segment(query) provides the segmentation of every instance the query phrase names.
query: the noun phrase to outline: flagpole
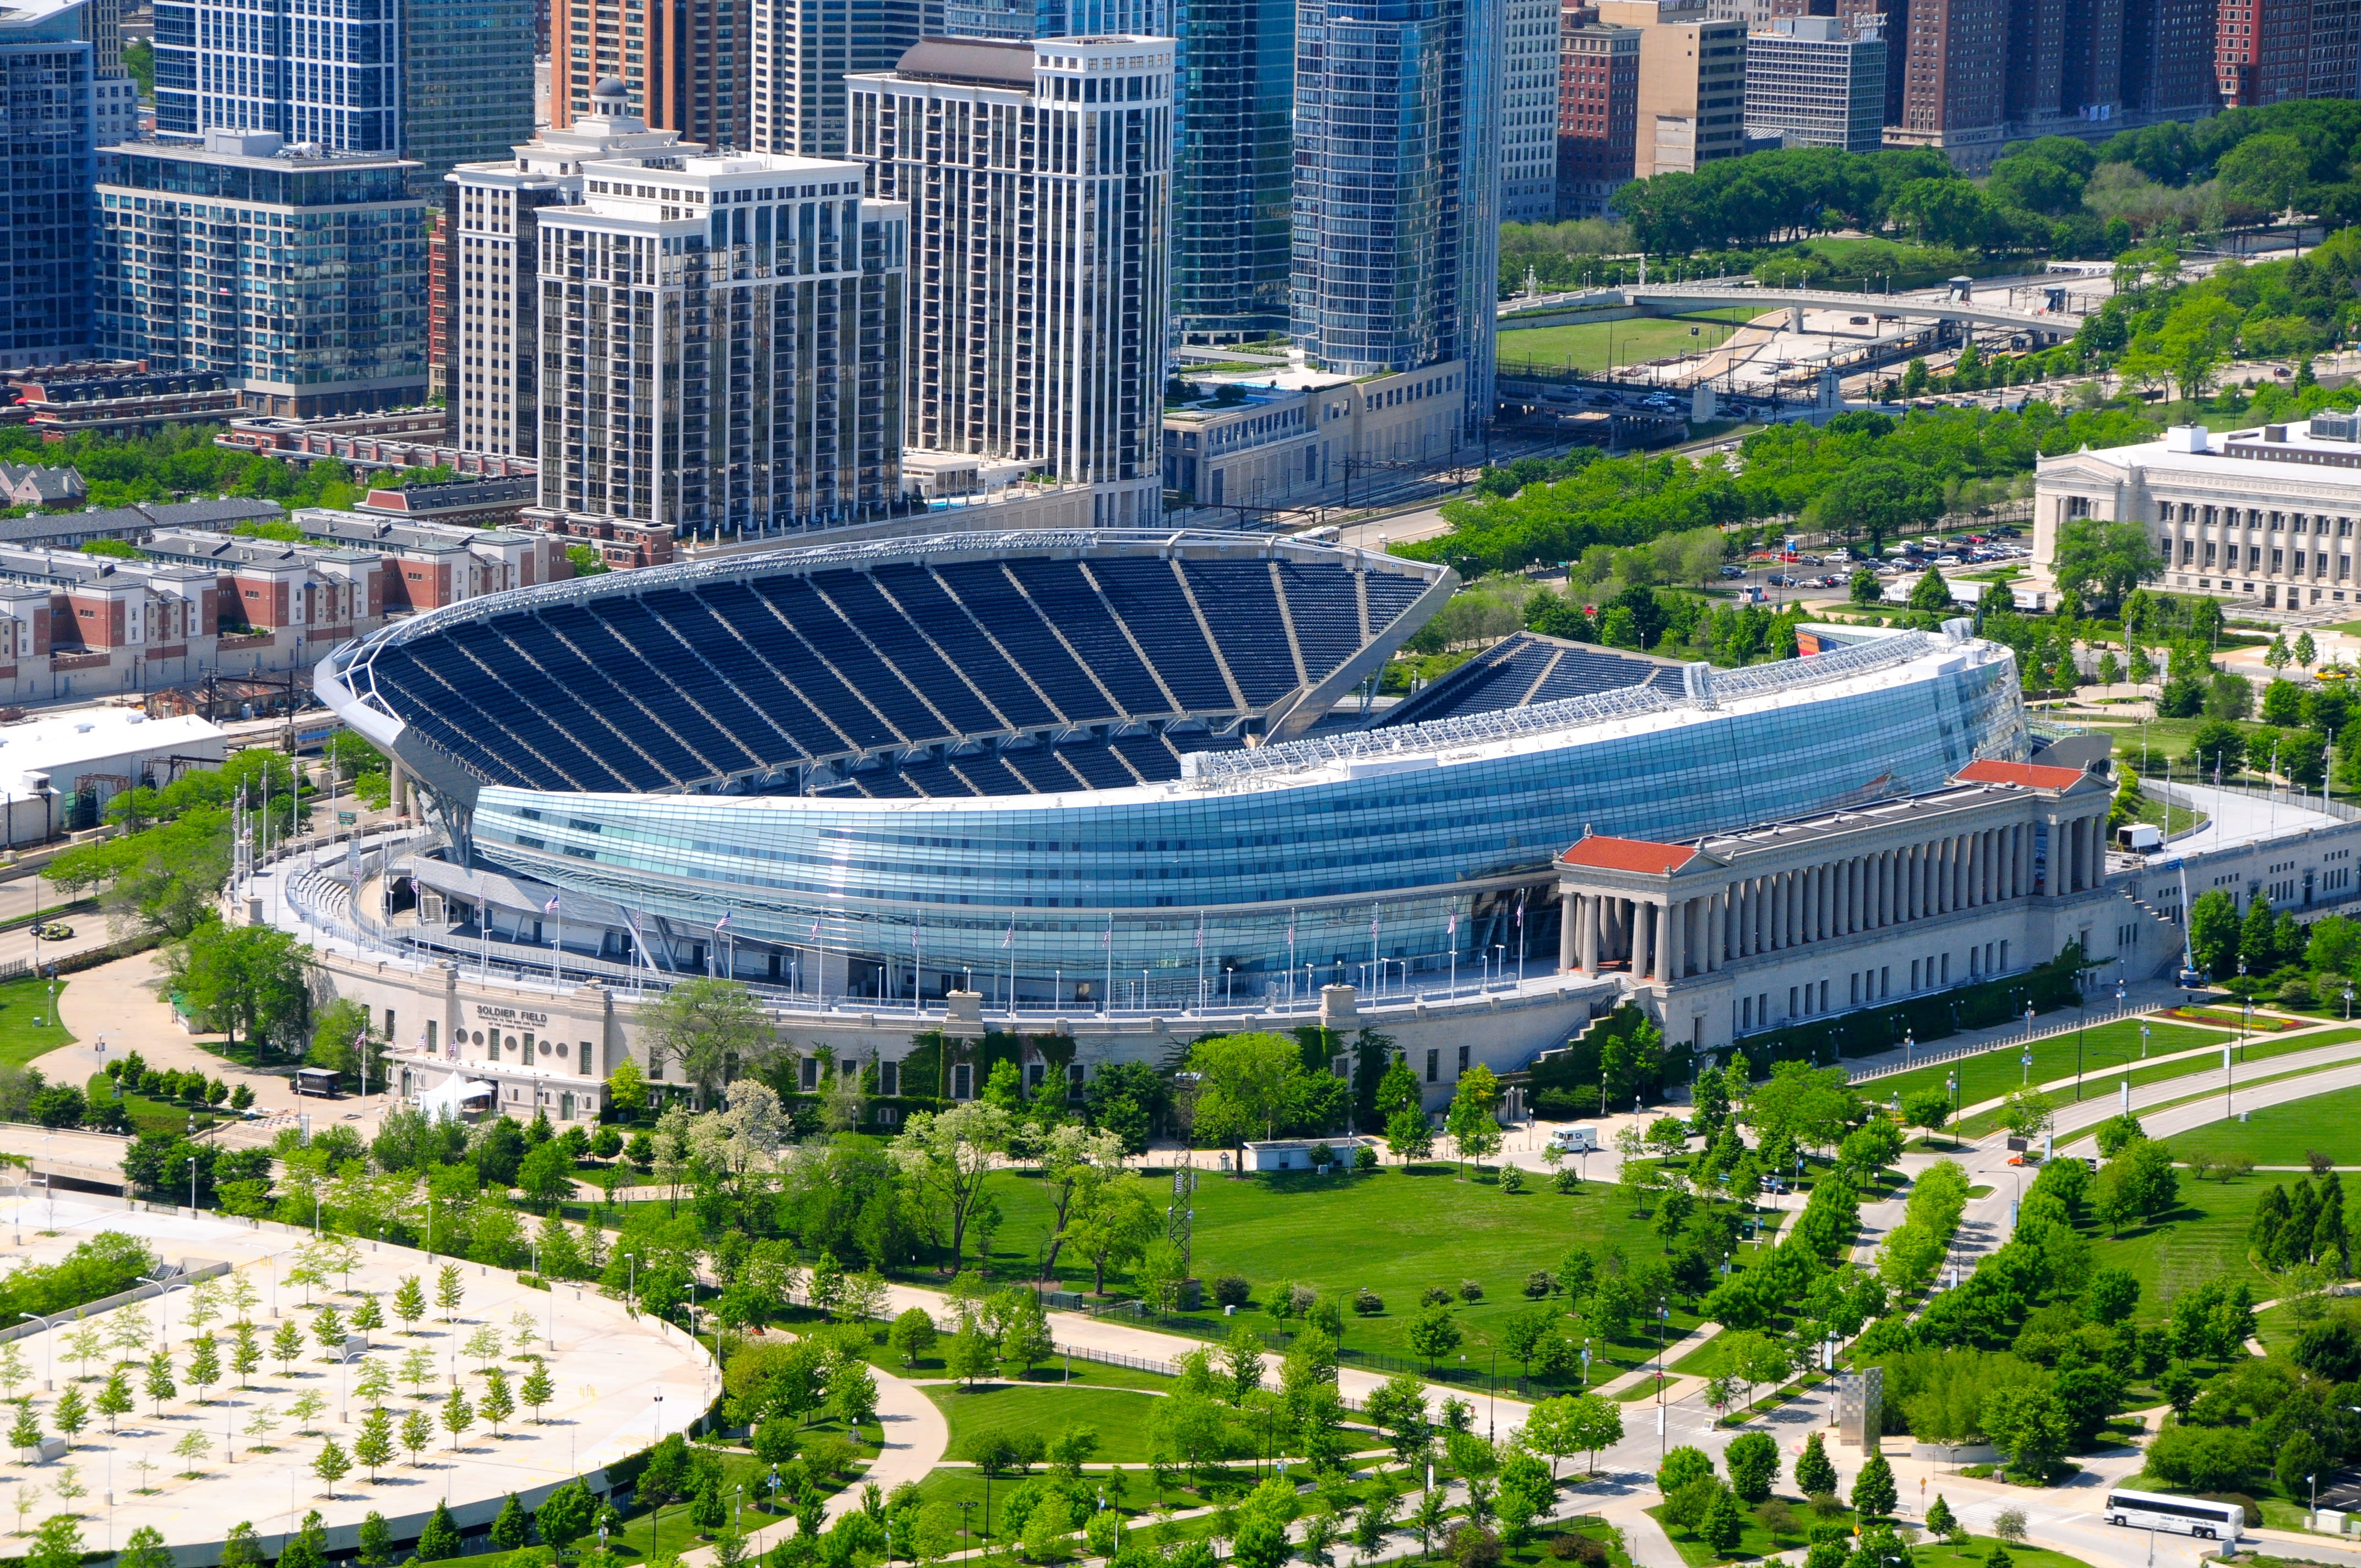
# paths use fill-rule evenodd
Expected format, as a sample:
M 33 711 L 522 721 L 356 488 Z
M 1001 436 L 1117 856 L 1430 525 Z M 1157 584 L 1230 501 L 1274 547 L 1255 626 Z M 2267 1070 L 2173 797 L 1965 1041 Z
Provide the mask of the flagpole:
M 1206 1005 L 1204 974 L 1204 919 L 1202 908 L 1198 916 L 1195 938 L 1197 972 L 1197 1009 L 1202 1012 Z
M 1113 1010 L 1114 995 L 1112 976 L 1113 970 L 1112 946 L 1113 917 L 1110 910 L 1107 919 L 1107 926 L 1103 937 L 1103 948 L 1104 953 L 1106 969 L 1105 992 L 1102 1003 L 1102 1011 L 1111 1015 Z
M 1290 984 L 1288 988 L 1290 1003 L 1296 1001 L 1295 968 L 1296 949 L 1296 912 L 1290 909 L 1287 936 L 1290 960 L 1289 967 Z

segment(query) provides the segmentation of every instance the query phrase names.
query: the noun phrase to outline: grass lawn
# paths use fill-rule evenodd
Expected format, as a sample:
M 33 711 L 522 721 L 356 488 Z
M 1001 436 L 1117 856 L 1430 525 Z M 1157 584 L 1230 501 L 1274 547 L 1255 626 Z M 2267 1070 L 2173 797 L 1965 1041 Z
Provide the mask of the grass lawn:
M 1611 339 L 1612 363 L 1627 365 L 1681 353 L 1714 348 L 1728 337 L 1734 325 L 1768 313 L 1749 307 L 1734 307 L 1677 317 L 1646 318 L 1502 331 L 1496 335 L 1499 362 L 1510 367 L 1531 365 L 1544 368 L 1596 372 L 1609 368 Z
M 2022 1042 L 2008 1042 L 1979 1054 L 1876 1079 L 1861 1086 L 1864 1093 L 1882 1102 L 1897 1093 L 1905 1101 L 1924 1089 L 1943 1087 L 1949 1073 L 1959 1074 L 1958 1103 L 1965 1106 L 2016 1091 L 2027 1071 L 2021 1064 Z M 2121 1020 L 2080 1030 L 2082 1045 L 2081 1059 L 2085 1074 L 2141 1058 L 2142 1043 L 2136 1020 Z M 2076 1070 L 2078 1032 L 2071 1031 L 2034 1041 L 2030 1081 L 2037 1083 L 2071 1074 Z M 2218 1042 L 2219 1038 L 2212 1030 L 2151 1022 L 2147 1051 L 2154 1056 Z M 1978 1120 L 1972 1117 L 1965 1125 L 1971 1134 Z M 2114 1081 L 2111 1077 L 2103 1087 L 2112 1093 Z
M 1709 1568 L 1718 1562 L 1750 1562 L 1804 1546 L 1813 1525 L 1832 1520 L 1850 1527 L 1854 1520 L 1850 1509 L 1842 1509 L 1825 1518 L 1795 1499 L 1784 1499 L 1793 1516 L 1794 1530 L 1776 1538 L 1756 1519 L 1757 1508 L 1741 1508 L 1742 1531 L 1739 1546 L 1726 1557 L 1719 1556 L 1692 1532 L 1666 1524 L 1664 1531 L 1689 1568 Z M 1928 1539 L 1908 1549 L 1913 1568 L 1982 1568 L 1998 1541 L 1993 1538 L 1973 1536 L 1963 1548 Z M 2009 1544 L 2008 1558 L 2024 1568 L 2088 1568 L 2078 1560 L 2039 1547 Z M 1663 1524 L 1664 1504 L 1645 1510 Z
M 2197 1182 L 2182 1173 L 2180 1206 L 2166 1219 L 2112 1241 L 2103 1235 L 2092 1236 L 2092 1266 L 2128 1269 L 2142 1286 L 2137 1315 L 2143 1321 L 2162 1320 L 2173 1298 L 2186 1288 L 2213 1278 L 2249 1283 L 2258 1299 L 2270 1294 L 2270 1281 L 2247 1263 L 2248 1237 L 2256 1207 L 2274 1180 L 2258 1176 Z
M 2310 1150 L 2333 1153 L 2342 1161 L 2350 1161 L 2356 1151 L 2350 1118 L 2361 1113 L 2361 1088 L 2350 1088 L 2256 1110 L 2247 1122 L 2224 1121 L 2210 1124 L 2176 1135 L 2170 1140 L 2175 1153 L 2184 1158 L 2193 1156 L 2245 1156 L 2262 1165 L 2303 1166 Z
M 1289 1328 L 1266 1311 L 1282 1284 L 1300 1280 L 1324 1291 L 1374 1290 L 1387 1309 L 1376 1316 L 1346 1315 L 1345 1348 L 1414 1359 L 1406 1333 L 1428 1287 L 1453 1291 L 1468 1372 L 1488 1372 L 1506 1319 L 1529 1305 L 1522 1286 L 1533 1269 L 1555 1270 L 1571 1247 L 1612 1245 L 1632 1258 L 1662 1252 L 1662 1241 L 1613 1185 L 1593 1180 L 1565 1195 L 1534 1181 L 1523 1194 L 1505 1194 L 1489 1176 L 1462 1180 L 1455 1166 L 1433 1164 L 1335 1177 L 1288 1174 L 1202 1180 L 1195 1195 L 1192 1270 L 1208 1282 L 1233 1272 L 1250 1281 L 1254 1297 L 1230 1319 L 1214 1308 L 1165 1321 L 1166 1325 L 1221 1341 L 1241 1323 L 1260 1332 Z M 1040 1182 L 1028 1175 L 993 1176 L 988 1186 L 1004 1216 L 994 1271 L 1011 1277 L 1034 1274 L 1036 1239 L 1048 1230 L 1050 1217 Z M 1594 1350 L 1594 1381 L 1643 1364 L 1654 1355 L 1654 1337 L 1640 1337 L 1636 1319 L 1631 1337 Z M 1057 1268 L 1066 1288 L 1087 1291 L 1093 1280 L 1086 1264 L 1068 1255 Z M 1675 1343 L 1700 1321 L 1676 1303 L 1671 1326 Z M 1170 1199 L 1169 1173 L 1145 1173 L 1160 1208 Z M 1463 1279 L 1477 1282 L 1482 1298 L 1465 1301 L 1456 1293 Z M 1521 1369 L 1502 1354 L 1499 1370 L 1505 1378 Z M 1127 1288 L 1129 1279 L 1110 1276 L 1110 1288 Z
M 950 1430 L 950 1457 L 972 1459 L 980 1443 L 992 1438 L 1032 1431 L 1050 1441 L 1072 1427 L 1095 1427 L 1100 1440 L 1093 1463 L 1145 1464 L 1152 1454 L 1149 1419 L 1157 1396 L 1131 1390 L 1098 1387 L 991 1384 L 973 1387 L 928 1386 L 924 1392 L 944 1412 Z
M 1217 1522 L 1212 1513 L 1159 1521 L 1155 1517 L 1166 1504 L 1177 1514 L 1237 1500 L 1263 1478 L 1255 1467 L 1242 1465 L 1216 1469 L 1199 1493 L 1173 1485 L 1159 1491 L 1151 1471 L 1085 1471 L 1084 1483 L 1132 1522 L 1130 1540 L 1155 1547 L 1210 1536 Z M 998 1502 L 1029 1477 L 1010 1475 L 988 1478 L 973 1467 L 940 1467 L 918 1483 L 924 1501 L 971 1506 L 964 1512 L 975 1545 L 990 1544 L 1006 1538 Z M 1405 1478 L 1398 1473 L 1343 1487 L 1348 1509 L 1382 1489 L 1399 1492 Z M 992 1506 L 991 1535 L 986 1534 L 985 1507 Z M 1038 1472 L 1030 1478 L 1038 1482 L 1048 1472 Z
M 49 998 L 49 981 L 29 975 L 0 984 L 0 1062 L 19 1066 L 52 1050 L 72 1044 L 75 1038 L 57 1020 Z M 60 995 L 72 981 L 60 981 L 56 988 Z

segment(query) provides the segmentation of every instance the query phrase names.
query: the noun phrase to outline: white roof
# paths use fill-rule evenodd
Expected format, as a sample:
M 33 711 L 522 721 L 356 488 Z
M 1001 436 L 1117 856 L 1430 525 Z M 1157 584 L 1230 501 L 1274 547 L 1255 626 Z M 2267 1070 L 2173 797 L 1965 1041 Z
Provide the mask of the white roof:
M 2220 445 L 2224 437 L 2214 436 L 2208 452 L 2174 452 L 2161 440 L 2118 447 L 2064 454 L 2039 459 L 2043 470 L 2094 461 L 2126 471 L 2140 470 L 2148 483 L 2181 481 L 2198 485 L 2217 485 L 2225 479 L 2253 486 L 2284 485 L 2345 489 L 2361 494 L 2361 468 L 2228 455 Z M 2316 450 L 2353 455 L 2357 449 L 2351 444 L 2291 440 L 2284 444 L 2289 450 Z M 2251 437 L 2252 431 L 2235 433 Z
M 0 785 L 20 795 L 30 793 L 24 774 L 73 774 L 93 770 L 91 764 L 130 757 L 175 753 L 219 758 L 225 732 L 195 714 L 151 719 L 136 707 L 95 707 L 66 710 L 23 723 L 0 727 Z

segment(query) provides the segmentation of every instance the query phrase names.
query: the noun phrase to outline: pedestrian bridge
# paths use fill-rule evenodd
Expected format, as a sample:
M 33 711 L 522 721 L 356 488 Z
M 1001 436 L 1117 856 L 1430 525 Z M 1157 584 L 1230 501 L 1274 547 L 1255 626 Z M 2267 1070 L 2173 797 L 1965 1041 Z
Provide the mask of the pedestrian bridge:
M 1503 301 L 1497 309 L 1503 328 L 1562 324 L 1587 311 L 1606 308 L 1635 308 L 1669 313 L 1723 307 L 1793 307 L 1918 320 L 1953 321 L 2036 334 L 2037 338 L 2062 339 L 2080 328 L 2081 317 L 2065 312 L 2026 311 L 1979 301 L 1828 290 L 1740 286 L 1727 283 L 1620 285 Z

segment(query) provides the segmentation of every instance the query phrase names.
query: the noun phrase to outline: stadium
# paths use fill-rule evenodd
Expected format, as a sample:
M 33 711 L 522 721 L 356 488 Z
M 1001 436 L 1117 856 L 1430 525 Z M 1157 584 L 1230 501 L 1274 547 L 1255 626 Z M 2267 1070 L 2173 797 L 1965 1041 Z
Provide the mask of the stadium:
M 431 1058 L 480 1038 L 448 993 L 464 981 L 641 992 L 681 974 L 731 973 L 811 1037 L 908 1036 L 923 1015 L 1137 1046 L 1171 1022 L 1322 1007 L 1323 988 L 1352 986 L 1345 1014 L 1405 1033 L 1448 1025 L 1494 1051 L 1528 1053 L 1597 999 L 1559 976 L 1554 856 L 1587 831 L 1672 839 L 1935 788 L 1976 757 L 2024 758 L 2029 746 L 2008 652 L 1950 631 L 1880 634 L 1782 663 L 1726 672 L 1520 633 L 1387 709 L 1363 689 L 1457 586 L 1447 568 L 1312 541 L 1211 532 L 965 534 L 733 556 L 511 592 L 417 616 L 335 652 L 315 675 L 323 699 L 416 778 L 439 831 L 349 873 L 340 860 L 288 883 L 287 916 L 383 972 L 430 971 L 423 1026 L 396 1036 Z

